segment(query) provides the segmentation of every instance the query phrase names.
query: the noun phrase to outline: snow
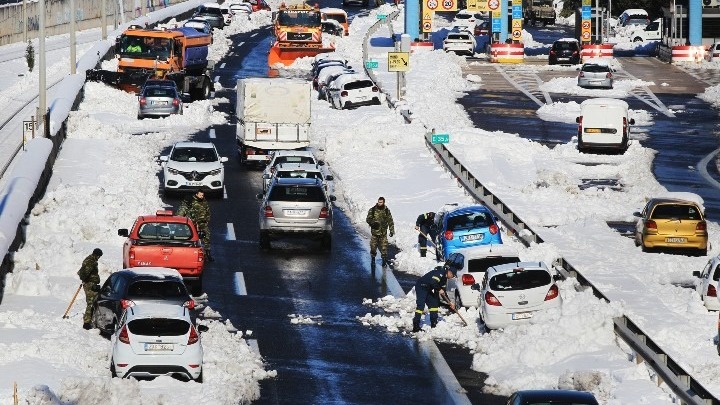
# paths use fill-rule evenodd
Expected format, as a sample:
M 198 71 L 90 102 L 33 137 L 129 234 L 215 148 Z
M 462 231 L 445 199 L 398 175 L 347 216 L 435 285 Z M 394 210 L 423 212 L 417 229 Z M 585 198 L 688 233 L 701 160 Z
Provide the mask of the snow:
M 463 58 L 437 51 L 413 54 L 403 104 L 416 118 L 411 125 L 384 105 L 337 111 L 323 101 L 313 101 L 314 148 L 335 172 L 338 203 L 361 234 L 369 235 L 364 217 L 379 195 L 385 197 L 395 219 L 396 268 L 420 276 L 436 265 L 432 257 L 419 258 L 414 224 L 416 216 L 451 202 L 474 203 L 428 152 L 423 137 L 430 129 L 451 134 L 450 150 L 548 242 L 526 248 L 506 236 L 505 241 L 519 251 L 521 260 L 541 260 L 549 264 L 561 256 L 569 260 L 611 298 L 611 304 L 598 299 L 571 279 L 559 283 L 564 305 L 559 309 L 539 314 L 528 323 L 488 333 L 479 330 L 477 309 L 459 309 L 469 326 L 464 326 L 457 315 L 443 312 L 437 328 L 410 335 L 415 292 L 402 297 L 369 297 L 363 301 L 375 314 L 358 315 L 358 323 L 422 340 L 435 339 L 463 346 L 473 353 L 473 369 L 487 373 L 488 392 L 506 395 L 519 388 L 571 388 L 591 391 L 605 404 L 672 404 L 668 391 L 658 387 L 646 365 L 633 363 L 631 350 L 615 338 L 611 319 L 626 313 L 714 392 L 720 392 L 719 364 L 714 345 L 716 316 L 707 312 L 695 291 L 674 286 L 691 281 L 690 270 L 700 270 L 707 258 L 641 254 L 632 241 L 607 228 L 605 220 L 633 221 L 632 215 L 651 197 L 667 191 L 652 176 L 653 151 L 633 142 L 624 156 L 579 155 L 573 142 L 551 149 L 513 134 L 474 129 L 465 111 L 454 100 L 484 84 L 479 76 L 462 78 Z M 122 264 L 115 230 L 127 227 L 138 214 L 164 207 L 157 192 L 155 157 L 164 148 L 210 126 L 229 123 L 229 117 L 214 108 L 222 99 L 186 104 L 184 115 L 145 122 L 136 120 L 136 97 L 97 83 L 88 83 L 80 110 L 70 114 L 68 134 L 45 197 L 32 209 L 25 247 L 15 254 L 16 270 L 8 275 L 0 315 L 0 403 L 11 402 L 13 381 L 18 383 L 21 400 L 31 403 L 113 403 L 132 398 L 135 404 L 247 403 L 259 397 L 259 380 L 275 376 L 246 342 L 253 331 L 240 332 L 209 306 L 201 310 L 210 331 L 203 333 L 205 383 L 181 382 L 167 377 L 143 382 L 109 378 L 108 340 L 80 328 L 85 301 L 81 293 L 66 320 L 60 318 L 78 285 L 75 273 L 80 261 L 96 246 L 106 251 L 99 263 L 102 280 Z M 362 66 L 361 42 L 364 32 L 377 20 L 376 13 L 390 14 L 395 8 L 386 5 L 352 21 L 349 37 L 335 38 L 335 49 L 358 67 Z M 218 60 L 230 49 L 227 36 L 269 23 L 269 12 L 253 13 L 250 21 L 237 19 L 223 31 L 216 31 L 210 59 Z M 537 116 L 549 121 L 573 123 L 580 105 L 572 101 L 539 107 Z M 602 89 L 581 94 L 574 81 L 548 81 L 545 91 L 586 96 L 611 95 Z M 578 185 L 585 178 L 614 178 L 623 185 L 623 192 L 593 188 L 579 190 Z M 638 131 L 652 131 L 652 111 L 632 110 Z M 304 327 L 323 323 L 318 315 L 288 314 L 289 322 Z M 647 82 L 618 80 L 616 97 L 624 97 L 635 87 L 653 85 Z M 720 85 L 698 96 L 720 106 Z M 720 246 L 718 223 L 708 223 L 713 246 Z M 309 70 L 311 57 L 296 61 L 288 70 Z M 385 88 L 394 89 L 394 74 L 377 74 Z M 107 61 L 103 66 L 112 69 L 114 61 Z

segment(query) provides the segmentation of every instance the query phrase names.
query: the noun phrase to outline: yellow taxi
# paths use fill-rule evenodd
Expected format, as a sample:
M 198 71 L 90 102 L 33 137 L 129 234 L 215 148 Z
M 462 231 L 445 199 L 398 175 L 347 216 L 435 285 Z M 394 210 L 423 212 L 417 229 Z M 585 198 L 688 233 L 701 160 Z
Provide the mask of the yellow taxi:
M 700 197 L 693 194 L 699 201 L 665 197 L 661 197 L 650 199 L 645 206 L 642 212 L 635 212 L 633 215 L 639 218 L 636 225 L 635 234 L 635 246 L 641 246 L 644 252 L 654 248 L 669 248 L 692 249 L 705 256 L 708 249 L 708 238 L 707 227 Z

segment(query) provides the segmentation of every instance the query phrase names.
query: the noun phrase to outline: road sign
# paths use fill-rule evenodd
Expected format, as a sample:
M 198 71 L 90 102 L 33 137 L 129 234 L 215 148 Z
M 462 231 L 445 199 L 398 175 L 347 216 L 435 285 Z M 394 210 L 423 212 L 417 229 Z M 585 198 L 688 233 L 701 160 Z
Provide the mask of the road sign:
M 377 69 L 379 66 L 379 62 L 375 60 L 369 60 L 365 61 L 365 67 L 368 69 Z
M 388 52 L 388 72 L 404 72 L 409 70 L 409 52 Z
M 522 19 L 513 19 L 512 22 L 512 28 L 515 29 L 521 29 L 522 27 Z
M 442 0 L 442 11 L 457 11 L 457 1 L 455 0 Z
M 489 0 L 488 3 L 488 8 L 493 11 L 496 10 L 500 9 L 500 0 Z M 429 1 L 431 0 L 427 0 Z
M 425 33 L 431 33 L 432 31 L 432 23 L 433 22 L 424 20 L 422 24 L 422 32 Z
M 582 33 L 582 41 L 585 42 L 589 42 L 591 38 L 591 33 L 588 31 L 586 31 Z
M 424 4 L 424 9 L 427 10 L 435 11 L 438 7 L 439 5 L 438 0 L 425 0 L 423 4 Z
M 512 19 L 522 19 L 523 17 L 522 11 L 521 9 L 515 10 L 513 6 L 512 15 Z
M 467 7 L 468 11 L 478 11 L 485 12 L 490 11 L 488 4 L 488 0 L 467 0 Z
M 450 135 L 448 134 L 432 134 L 431 137 L 431 143 L 434 144 L 445 144 L 449 143 L 450 139 Z
M 583 30 L 587 30 L 591 29 L 591 22 L 588 20 L 583 20 L 582 23 L 582 28 Z
M 515 40 L 520 40 L 522 37 L 522 31 L 518 29 L 516 29 L 512 31 L 512 39 Z
M 493 18 L 492 21 L 491 31 L 494 33 L 499 32 L 501 32 L 501 19 L 499 18 Z
M 380 20 L 385 20 L 387 17 L 387 15 L 385 14 L 377 14 L 377 19 Z
M 582 0 L 582 6 L 585 7 L 591 7 L 592 5 L 592 0 Z

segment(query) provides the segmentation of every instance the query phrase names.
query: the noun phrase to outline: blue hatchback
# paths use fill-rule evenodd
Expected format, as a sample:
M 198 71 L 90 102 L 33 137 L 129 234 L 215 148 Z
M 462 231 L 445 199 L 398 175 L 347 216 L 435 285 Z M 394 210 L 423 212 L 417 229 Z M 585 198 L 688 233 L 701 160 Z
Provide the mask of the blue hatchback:
M 436 255 L 438 260 L 444 260 L 452 253 L 458 249 L 480 245 L 499 244 L 503 243 L 498 225 L 492 212 L 486 207 L 482 205 L 474 205 L 459 208 L 449 211 L 437 213 L 435 218 L 436 230 Z

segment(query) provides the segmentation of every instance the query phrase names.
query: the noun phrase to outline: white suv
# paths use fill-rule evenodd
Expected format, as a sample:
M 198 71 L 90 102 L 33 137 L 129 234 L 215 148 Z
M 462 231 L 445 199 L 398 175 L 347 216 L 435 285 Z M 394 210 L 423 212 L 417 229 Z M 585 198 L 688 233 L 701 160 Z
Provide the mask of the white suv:
M 173 146 L 169 155 L 164 155 L 159 158 L 162 163 L 164 184 L 164 190 L 166 194 L 173 192 L 202 190 L 206 192 L 222 195 L 224 186 L 224 163 L 228 161 L 228 157 L 220 157 L 213 143 L 189 142 L 179 142 Z
M 132 306 L 126 309 L 118 327 L 110 339 L 112 350 L 110 370 L 113 377 L 153 377 L 165 375 L 176 376 L 202 382 L 203 351 L 199 333 L 207 330 L 206 326 L 195 327 L 191 321 L 189 309 L 182 306 L 163 303 L 145 303 Z
M 267 180 L 267 185 L 263 185 L 264 192 L 269 184 L 269 180 L 273 177 L 276 166 L 281 164 L 290 163 L 295 163 L 308 164 L 320 166 L 324 166 L 325 162 L 317 159 L 311 151 L 303 150 L 278 150 L 273 152 L 268 163 L 263 172 L 263 179 Z

